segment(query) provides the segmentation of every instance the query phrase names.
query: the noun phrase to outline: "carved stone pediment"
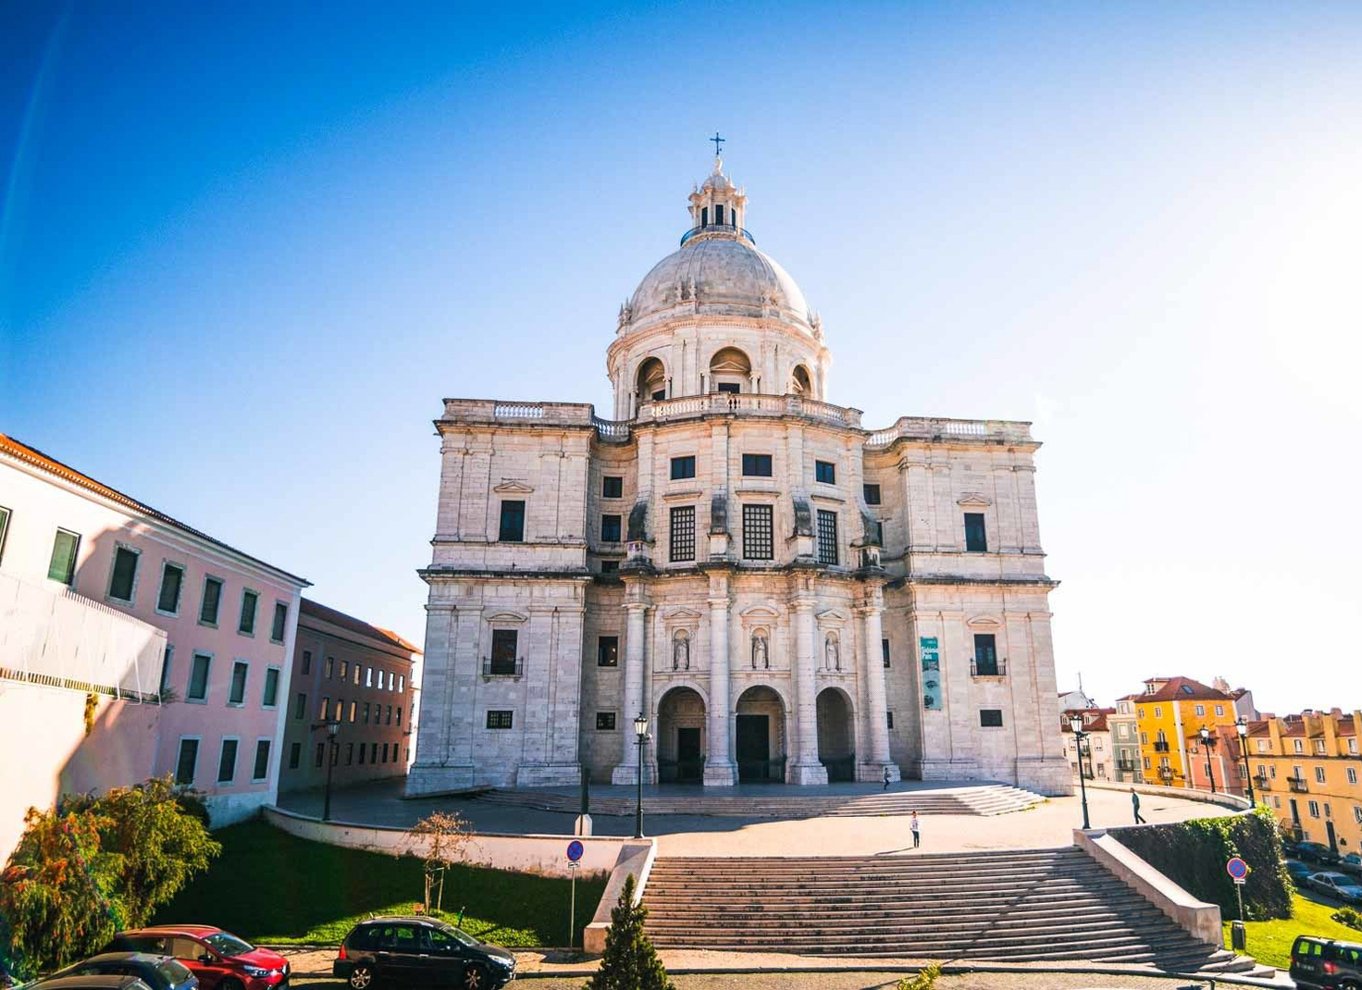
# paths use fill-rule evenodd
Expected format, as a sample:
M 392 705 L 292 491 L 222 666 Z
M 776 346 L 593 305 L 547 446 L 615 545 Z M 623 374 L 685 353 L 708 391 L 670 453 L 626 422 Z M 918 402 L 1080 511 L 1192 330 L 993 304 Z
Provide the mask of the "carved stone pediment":
M 980 615 L 969 618 L 966 623 L 970 628 L 985 629 L 996 629 L 1001 627 L 1002 623 L 996 618 L 986 615 Z
M 502 494 L 510 493 L 527 494 L 534 492 L 534 488 L 523 481 L 519 479 L 509 478 L 503 478 L 500 483 L 493 487 L 493 491 Z
M 847 614 L 837 609 L 829 609 L 817 614 L 816 618 L 819 626 L 839 626 L 845 624 L 848 618 Z
M 501 611 L 486 616 L 486 621 L 490 623 L 503 624 L 512 624 L 523 623 L 527 621 L 529 617 L 524 614 L 512 611 Z
M 670 623 L 685 624 L 703 618 L 703 613 L 685 606 L 679 606 L 663 612 L 663 619 Z
M 961 506 L 987 507 L 991 505 L 992 501 L 980 493 L 974 492 L 965 492 L 957 500 L 957 504 Z

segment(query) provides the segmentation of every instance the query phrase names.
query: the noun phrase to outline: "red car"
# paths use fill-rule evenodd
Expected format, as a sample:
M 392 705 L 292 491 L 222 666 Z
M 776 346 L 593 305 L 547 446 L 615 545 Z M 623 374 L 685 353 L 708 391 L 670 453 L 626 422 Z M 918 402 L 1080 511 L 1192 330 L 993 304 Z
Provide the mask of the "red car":
M 204 925 L 163 925 L 118 933 L 105 951 L 125 950 L 156 953 L 176 957 L 198 978 L 200 990 L 286 990 L 291 968 L 285 957 L 271 950 L 255 947 L 241 939 L 216 927 Z

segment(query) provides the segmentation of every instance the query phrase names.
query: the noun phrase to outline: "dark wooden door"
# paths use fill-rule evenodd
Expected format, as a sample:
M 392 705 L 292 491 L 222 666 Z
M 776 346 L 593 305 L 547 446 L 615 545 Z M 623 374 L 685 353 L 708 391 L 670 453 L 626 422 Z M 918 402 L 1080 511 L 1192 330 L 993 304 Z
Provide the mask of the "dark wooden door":
M 737 714 L 736 719 L 736 751 L 740 781 L 765 781 L 770 779 L 770 716 L 757 714 Z
M 682 727 L 677 729 L 677 782 L 702 780 L 703 770 L 703 762 L 701 756 L 700 728 L 696 727 Z

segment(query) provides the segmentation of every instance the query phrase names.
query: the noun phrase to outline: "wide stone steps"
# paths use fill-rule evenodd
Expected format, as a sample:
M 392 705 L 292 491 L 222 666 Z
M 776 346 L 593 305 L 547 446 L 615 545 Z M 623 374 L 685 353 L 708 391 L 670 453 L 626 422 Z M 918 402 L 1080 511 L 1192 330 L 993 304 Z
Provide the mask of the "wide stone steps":
M 1201 944 L 1077 849 L 877 857 L 775 858 L 660 858 L 654 863 L 645 892 L 648 933 L 660 948 L 702 947 L 706 949 L 1011 961 L 1077 960 L 1149 963 L 1177 971 L 1192 971 L 1207 965 L 1242 967 L 1234 956 Z
M 816 796 L 791 795 L 788 788 L 774 789 L 769 796 L 750 792 L 739 795 L 722 795 L 696 786 L 693 794 L 644 796 L 643 811 L 649 815 L 702 815 L 723 817 L 788 818 L 908 815 L 915 810 L 920 815 L 998 815 L 1027 809 L 1044 800 L 1041 796 L 1011 786 L 987 784 L 953 789 L 896 791 Z M 476 800 L 493 804 L 575 814 L 581 809 L 578 795 L 536 790 L 490 790 L 477 795 Z M 635 797 L 593 796 L 590 803 L 592 815 L 630 816 L 636 813 Z

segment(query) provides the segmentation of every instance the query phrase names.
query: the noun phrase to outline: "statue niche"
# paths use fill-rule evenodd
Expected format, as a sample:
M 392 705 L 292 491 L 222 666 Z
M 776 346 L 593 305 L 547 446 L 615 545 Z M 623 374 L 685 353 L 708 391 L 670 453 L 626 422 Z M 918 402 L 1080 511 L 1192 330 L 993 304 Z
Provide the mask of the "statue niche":
M 766 629 L 758 629 L 753 633 L 751 645 L 751 661 L 752 669 L 770 669 L 769 650 L 769 637 Z
M 840 649 L 837 633 L 828 633 L 825 640 L 825 669 L 829 671 L 841 671 Z
M 673 670 L 690 670 L 690 646 L 689 635 L 686 630 L 677 630 L 673 637 Z

